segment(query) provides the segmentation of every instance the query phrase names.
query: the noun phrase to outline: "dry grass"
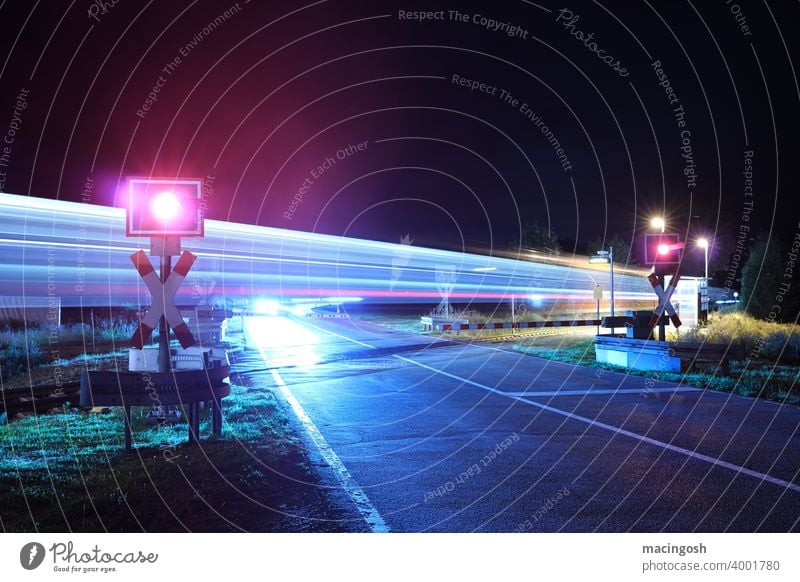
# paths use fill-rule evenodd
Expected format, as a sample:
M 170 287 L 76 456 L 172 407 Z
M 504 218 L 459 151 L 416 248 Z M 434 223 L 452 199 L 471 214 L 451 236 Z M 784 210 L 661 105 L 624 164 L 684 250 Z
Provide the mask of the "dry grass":
M 758 319 L 741 312 L 715 313 L 710 316 L 707 326 L 696 328 L 688 332 L 679 334 L 681 341 L 727 344 L 739 344 L 744 346 L 751 359 L 761 359 L 783 364 L 800 363 L 800 324 L 782 324 Z

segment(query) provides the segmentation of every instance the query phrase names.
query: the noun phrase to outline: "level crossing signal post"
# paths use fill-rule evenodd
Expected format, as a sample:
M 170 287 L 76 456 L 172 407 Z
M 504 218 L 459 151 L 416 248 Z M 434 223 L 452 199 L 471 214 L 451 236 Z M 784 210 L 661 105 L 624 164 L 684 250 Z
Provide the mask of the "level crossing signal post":
M 195 339 L 181 316 L 174 302 L 174 297 L 196 258 L 193 254 L 186 252 L 181 253 L 181 237 L 202 237 L 204 233 L 204 220 L 200 205 L 203 180 L 147 177 L 129 177 L 127 185 L 126 235 L 130 237 L 150 237 L 150 256 L 159 258 L 160 274 L 156 274 L 154 268 L 143 251 L 136 252 L 130 257 L 152 295 L 152 304 L 146 315 L 142 318 L 130 342 L 131 347 L 141 350 L 149 341 L 156 323 L 159 330 L 158 372 L 169 372 L 172 368 L 172 359 L 170 347 L 170 326 L 184 349 L 195 345 Z M 155 419 L 166 418 L 160 406 L 155 406 L 150 416 Z M 172 256 L 181 256 L 172 270 Z
M 147 421 L 160 422 L 179 419 L 178 406 L 188 411 L 188 443 L 196 443 L 199 438 L 200 403 L 211 403 L 212 437 L 221 437 L 223 419 L 221 399 L 230 394 L 230 362 L 224 349 L 213 347 L 194 348 L 196 341 L 175 303 L 175 296 L 197 257 L 188 251 L 181 251 L 181 237 L 202 237 L 204 226 L 200 203 L 202 190 L 202 180 L 146 177 L 127 179 L 126 234 L 131 237 L 150 237 L 150 257 L 158 257 L 159 273 L 144 251 L 139 250 L 130 257 L 152 297 L 152 305 L 140 318 L 139 324 L 130 341 L 128 371 L 85 370 L 81 376 L 80 403 L 84 406 L 120 406 L 124 408 L 125 451 L 132 451 L 131 407 L 136 406 L 152 407 Z M 170 330 L 182 345 L 174 357 L 180 362 L 174 366 L 169 343 Z M 159 346 L 158 350 L 146 348 L 155 327 L 159 327 Z M 169 418 L 163 412 L 168 406 L 172 411 Z M 177 256 L 178 260 L 173 267 L 172 258 Z
M 645 234 L 645 262 L 653 266 L 653 272 L 647 276 L 658 299 L 658 303 L 655 309 L 649 325 L 651 329 L 658 325 L 658 341 L 666 341 L 666 324 L 663 316 L 666 312 L 670 320 L 676 328 L 681 327 L 681 321 L 671 302 L 671 298 L 678 284 L 680 277 L 679 269 L 682 251 L 685 245 L 676 233 L 661 233 Z M 666 279 L 667 275 L 671 275 L 670 283 L 666 286 Z

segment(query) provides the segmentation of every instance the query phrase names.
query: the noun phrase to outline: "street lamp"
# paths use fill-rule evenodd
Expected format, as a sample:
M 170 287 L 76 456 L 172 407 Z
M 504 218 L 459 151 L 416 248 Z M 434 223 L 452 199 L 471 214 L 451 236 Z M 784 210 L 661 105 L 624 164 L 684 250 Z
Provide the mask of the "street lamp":
M 655 217 L 651 219 L 650 223 L 653 228 L 659 229 L 661 233 L 664 233 L 666 225 L 665 220 L 661 217 Z
M 704 277 L 707 283 L 708 279 L 708 253 L 709 243 L 708 239 L 704 238 L 697 239 L 697 246 L 704 250 L 704 260 L 705 268 L 704 272 L 705 276 Z

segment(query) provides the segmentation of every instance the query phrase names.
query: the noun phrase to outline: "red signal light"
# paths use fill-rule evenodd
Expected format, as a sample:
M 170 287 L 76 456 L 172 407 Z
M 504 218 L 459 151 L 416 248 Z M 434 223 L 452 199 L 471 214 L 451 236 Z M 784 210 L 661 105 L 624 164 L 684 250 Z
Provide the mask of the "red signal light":
M 653 265 L 658 264 L 664 265 L 669 264 L 676 264 L 680 262 L 681 252 L 684 244 L 680 242 L 678 234 L 658 233 L 645 234 L 645 263 Z
M 126 223 L 128 236 L 161 236 L 180 237 L 203 236 L 203 213 L 201 208 L 202 180 L 195 179 L 139 178 L 130 177 L 128 181 L 128 202 Z
M 155 216 L 157 218 L 164 223 L 168 223 L 178 215 L 181 209 L 181 204 L 171 191 L 166 191 L 155 196 L 151 204 L 151 210 Z

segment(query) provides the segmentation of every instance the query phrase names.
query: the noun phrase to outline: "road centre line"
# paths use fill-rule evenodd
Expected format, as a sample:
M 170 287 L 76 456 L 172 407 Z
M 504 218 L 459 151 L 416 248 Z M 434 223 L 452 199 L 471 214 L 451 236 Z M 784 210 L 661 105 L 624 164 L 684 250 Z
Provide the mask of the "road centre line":
M 598 389 L 576 390 L 542 391 L 512 392 L 502 392 L 502 394 L 509 396 L 520 396 L 537 397 L 598 395 L 637 394 L 662 393 L 689 392 L 698 392 L 703 390 L 699 388 L 687 387 L 677 387 L 673 388 L 645 388 L 623 389 Z
M 701 461 L 767 482 L 800 493 L 800 485 L 700 453 L 624 429 L 526 398 L 519 396 L 455 375 L 406 357 L 394 354 L 393 357 L 400 360 L 486 391 L 530 405 L 555 414 L 624 436 Z M 349 341 L 368 348 L 376 349 L 371 345 L 348 337 L 329 330 L 311 326 L 317 330 Z
M 551 406 L 512 394 L 445 371 L 394 353 L 393 357 L 409 364 L 423 368 L 477 388 L 551 412 L 558 415 L 624 436 L 670 451 L 738 473 L 800 493 L 800 485 L 725 461 L 646 436 Z M 320 331 L 349 341 L 374 350 L 373 346 L 332 331 L 311 326 Z
M 402 356 L 396 355 L 394 357 L 411 364 L 492 393 L 519 401 L 552 413 L 621 435 L 702 461 L 779 486 L 795 491 L 800 493 L 800 485 L 743 467 L 688 449 L 680 447 L 655 439 L 560 409 L 519 396 L 511 396 L 500 390 L 485 385 L 441 370 Z

